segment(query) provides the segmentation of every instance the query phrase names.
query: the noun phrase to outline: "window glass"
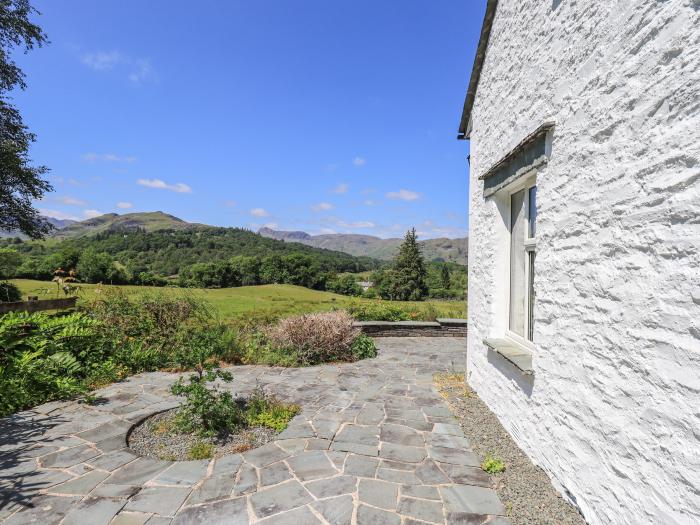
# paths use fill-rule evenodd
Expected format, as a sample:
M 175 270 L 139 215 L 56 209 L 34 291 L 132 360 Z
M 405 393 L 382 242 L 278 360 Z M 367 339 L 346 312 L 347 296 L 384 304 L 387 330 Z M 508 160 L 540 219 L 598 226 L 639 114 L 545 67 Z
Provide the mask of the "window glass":
M 522 337 L 526 337 L 525 328 L 527 277 L 527 268 L 528 260 L 524 244 L 526 223 L 525 216 L 525 200 L 527 190 L 521 190 L 511 195 L 511 220 L 510 273 L 510 300 L 509 329 Z
M 529 188 L 528 193 L 529 200 L 528 203 L 528 210 L 529 214 L 528 221 L 528 238 L 534 238 L 536 234 L 536 219 L 537 215 L 536 198 L 536 186 Z

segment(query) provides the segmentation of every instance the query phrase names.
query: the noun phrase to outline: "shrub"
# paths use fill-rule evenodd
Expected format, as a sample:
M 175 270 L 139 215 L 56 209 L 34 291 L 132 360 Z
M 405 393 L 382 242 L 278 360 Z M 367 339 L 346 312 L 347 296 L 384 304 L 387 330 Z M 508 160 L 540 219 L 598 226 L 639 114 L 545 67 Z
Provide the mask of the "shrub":
M 365 334 L 360 334 L 353 342 L 351 345 L 351 352 L 355 361 L 368 358 L 373 358 L 377 356 L 377 350 L 373 339 Z
M 206 385 L 220 379 L 225 382 L 232 382 L 232 374 L 209 365 L 204 368 L 198 369 L 197 373 L 190 376 L 188 385 L 181 378 L 170 388 L 174 395 L 184 395 L 185 401 L 172 420 L 173 429 L 178 432 L 193 433 L 205 437 L 220 437 L 248 426 L 265 426 L 279 432 L 285 429 L 288 423 L 301 409 L 298 405 L 284 403 L 275 397 L 267 394 L 258 386 L 247 399 L 234 399 L 230 392 L 222 392 Z M 211 456 L 212 449 L 205 450 L 203 446 L 197 446 L 196 451 L 190 450 L 190 457 L 195 460 Z M 203 456 L 195 458 L 194 454 Z
M 328 281 L 326 288 L 329 291 L 343 295 L 354 296 L 361 296 L 363 293 L 363 289 L 356 281 L 354 276 L 350 275 L 346 275 Z
M 295 351 L 302 366 L 335 361 L 352 361 L 351 343 L 357 338 L 359 331 L 353 325 L 353 319 L 346 311 L 337 311 L 289 317 L 281 320 L 267 330 L 267 334 L 274 348 Z
M 167 367 L 174 368 L 191 368 L 213 358 L 234 362 L 241 362 L 242 356 L 237 330 L 218 322 L 214 317 L 210 305 L 204 301 L 187 295 L 172 297 L 161 294 L 131 297 L 117 290 L 108 292 L 87 307 L 93 317 L 100 321 L 100 332 L 113 348 L 116 361 L 133 373 Z
M 2 281 L 4 282 L 0 282 L 0 302 L 12 302 L 21 301 L 22 296 L 20 291 L 18 287 L 13 283 L 6 281 Z
M 215 388 L 208 388 L 206 383 L 212 383 L 218 379 L 227 382 L 232 381 L 232 375 L 228 372 L 209 366 L 191 375 L 188 384 L 184 382 L 182 376 L 171 388 L 172 394 L 185 396 L 185 402 L 176 415 L 174 421 L 175 428 L 180 432 L 191 433 L 211 437 L 218 435 L 223 435 L 234 430 L 245 421 L 242 409 L 236 402 L 231 393 L 226 391 L 221 392 Z
M 375 299 L 379 296 L 375 287 L 370 287 L 362 293 L 362 297 L 366 298 L 367 299 Z
M 96 332 L 96 322 L 81 313 L 54 316 L 43 313 L 30 313 L 7 313 L 0 318 L 0 417 L 46 401 L 68 397 L 85 391 L 84 379 L 89 373 L 92 364 L 100 361 L 99 342 Z
M 400 307 L 392 304 L 380 301 L 374 302 L 353 302 L 346 309 L 354 319 L 360 321 L 401 321 L 410 320 L 412 316 Z
M 88 306 L 87 311 L 69 314 L 13 313 L 0 317 L 0 416 L 48 401 L 70 397 L 124 378 L 129 374 L 166 368 L 196 368 L 200 370 L 220 360 L 239 362 L 243 360 L 243 348 L 237 330 L 215 321 L 206 303 L 186 297 L 169 298 L 158 295 L 132 299 L 120 292 L 108 293 Z

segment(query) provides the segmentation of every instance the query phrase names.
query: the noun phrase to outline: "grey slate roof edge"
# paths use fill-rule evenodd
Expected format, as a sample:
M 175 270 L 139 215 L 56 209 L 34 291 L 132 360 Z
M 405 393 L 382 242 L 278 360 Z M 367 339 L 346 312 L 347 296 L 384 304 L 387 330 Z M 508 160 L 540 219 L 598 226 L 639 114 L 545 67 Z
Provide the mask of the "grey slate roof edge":
M 487 4 L 479 40 L 465 100 L 457 138 L 462 140 L 469 139 L 470 131 L 469 127 L 470 123 L 471 114 L 477 90 L 481 72 L 486 55 L 493 22 L 498 4 L 498 0 L 487 0 Z
M 479 180 L 483 180 L 495 174 L 502 166 L 506 164 L 522 150 L 526 146 L 542 135 L 546 133 L 555 126 L 555 122 L 552 120 L 548 120 L 543 123 L 537 128 L 523 139 L 503 157 L 499 160 L 484 173 L 478 177 Z

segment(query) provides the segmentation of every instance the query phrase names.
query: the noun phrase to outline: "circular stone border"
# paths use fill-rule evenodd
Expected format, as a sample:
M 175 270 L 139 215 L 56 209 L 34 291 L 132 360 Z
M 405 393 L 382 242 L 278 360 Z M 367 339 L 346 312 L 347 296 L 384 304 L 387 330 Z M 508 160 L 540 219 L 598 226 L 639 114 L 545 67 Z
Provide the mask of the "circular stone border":
M 130 427 L 125 436 L 127 448 L 139 456 L 161 460 L 177 462 L 218 458 L 236 454 L 259 448 L 275 440 L 280 432 L 265 426 L 247 427 L 238 432 L 231 433 L 227 438 L 222 440 L 217 438 L 201 437 L 194 434 L 181 434 L 174 432 L 164 432 L 161 436 L 144 427 L 150 422 L 165 414 L 174 413 L 181 407 L 175 407 L 154 412 L 140 419 Z M 188 455 L 191 447 L 198 443 L 205 443 L 214 446 L 213 454 L 206 458 L 193 458 Z

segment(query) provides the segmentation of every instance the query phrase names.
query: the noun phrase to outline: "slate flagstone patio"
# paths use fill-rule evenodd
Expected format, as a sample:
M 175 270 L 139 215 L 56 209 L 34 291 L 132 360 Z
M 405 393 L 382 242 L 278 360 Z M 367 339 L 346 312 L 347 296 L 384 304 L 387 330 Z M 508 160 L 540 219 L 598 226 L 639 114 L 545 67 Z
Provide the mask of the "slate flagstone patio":
M 433 373 L 464 370 L 466 342 L 456 338 L 383 338 L 378 341 L 379 357 L 357 363 L 294 369 L 254 366 L 234 367 L 232 389 L 238 394 L 247 394 L 259 383 L 285 400 L 301 404 L 302 411 L 276 440 L 260 448 L 215 460 L 172 462 L 139 457 L 128 449 L 125 436 L 132 425 L 150 414 L 178 405 L 168 389 L 180 374 L 156 373 L 141 374 L 98 391 L 100 402 L 93 406 L 72 402 L 52 402 L 0 421 L 0 521 L 6 523 L 147 525 L 222 524 L 329 524 L 392 525 L 433 524 L 508 525 L 505 510 L 458 425 L 433 386 Z

